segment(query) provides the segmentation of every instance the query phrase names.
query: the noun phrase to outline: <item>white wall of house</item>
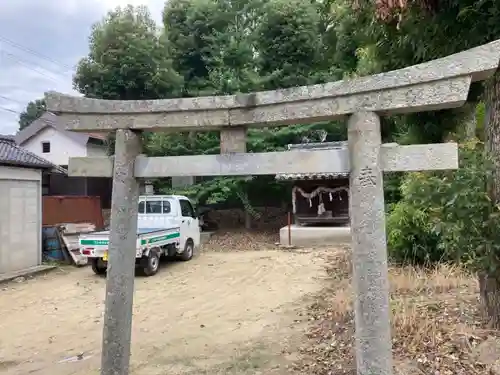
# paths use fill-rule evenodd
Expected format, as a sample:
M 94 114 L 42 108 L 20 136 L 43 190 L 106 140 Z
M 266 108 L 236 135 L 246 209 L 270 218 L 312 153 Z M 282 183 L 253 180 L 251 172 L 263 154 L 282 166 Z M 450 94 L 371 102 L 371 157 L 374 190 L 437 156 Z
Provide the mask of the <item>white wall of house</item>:
M 41 181 L 42 175 L 41 170 L 0 166 L 0 273 L 16 271 L 40 265 L 42 258 L 42 224 Z
M 68 165 L 69 157 L 105 156 L 106 156 L 106 147 L 92 144 L 84 145 L 67 136 L 62 132 L 50 127 L 46 127 L 35 135 L 24 142 L 20 146 L 33 153 L 57 165 Z M 50 144 L 50 149 L 47 153 L 47 147 L 44 151 L 44 143 Z

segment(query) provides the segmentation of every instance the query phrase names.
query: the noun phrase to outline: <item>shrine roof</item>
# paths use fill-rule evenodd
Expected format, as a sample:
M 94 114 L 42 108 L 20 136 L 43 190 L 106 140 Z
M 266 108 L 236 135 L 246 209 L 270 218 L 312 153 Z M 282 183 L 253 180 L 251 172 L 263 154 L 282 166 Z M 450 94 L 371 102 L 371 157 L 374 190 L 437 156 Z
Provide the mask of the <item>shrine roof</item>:
M 293 174 L 278 174 L 274 177 L 278 180 L 318 180 L 325 179 L 323 180 L 346 178 L 350 175 L 347 173 L 311 173 L 313 174 L 305 173 L 297 173 Z M 305 152 L 313 150 L 347 149 L 347 141 L 338 141 L 336 142 L 306 143 L 296 144 L 287 144 L 287 151 L 303 151 Z
M 350 177 L 348 173 L 331 173 L 313 174 L 302 173 L 298 174 L 279 174 L 274 177 L 278 180 L 323 180 L 342 179 Z

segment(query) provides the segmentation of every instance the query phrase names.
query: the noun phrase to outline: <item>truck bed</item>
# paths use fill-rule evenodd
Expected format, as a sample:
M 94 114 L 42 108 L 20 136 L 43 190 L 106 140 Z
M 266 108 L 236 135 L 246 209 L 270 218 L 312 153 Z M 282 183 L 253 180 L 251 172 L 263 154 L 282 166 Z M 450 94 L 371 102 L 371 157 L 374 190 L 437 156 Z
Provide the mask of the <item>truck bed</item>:
M 137 231 L 137 247 L 138 249 L 144 246 L 150 246 L 154 244 L 163 245 L 166 243 L 175 242 L 180 236 L 180 227 L 172 227 L 170 228 L 139 228 Z M 80 247 L 92 247 L 96 250 L 107 250 L 109 243 L 110 230 L 102 231 L 85 234 L 79 237 L 79 243 Z
M 156 232 L 168 231 L 169 230 L 178 229 L 177 227 L 174 227 L 170 228 L 138 228 L 137 232 L 137 236 L 154 234 Z M 104 231 L 93 232 L 86 235 L 87 236 L 107 236 L 111 235 L 109 230 L 106 230 Z

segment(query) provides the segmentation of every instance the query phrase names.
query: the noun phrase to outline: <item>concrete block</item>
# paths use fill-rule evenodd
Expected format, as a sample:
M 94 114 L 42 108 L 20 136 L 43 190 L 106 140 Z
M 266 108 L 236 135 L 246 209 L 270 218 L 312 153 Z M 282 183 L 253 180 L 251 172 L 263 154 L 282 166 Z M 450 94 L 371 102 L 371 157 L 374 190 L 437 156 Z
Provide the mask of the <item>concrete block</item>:
M 325 227 L 301 226 L 293 224 L 295 225 L 291 225 L 291 245 L 300 247 L 338 245 L 351 244 L 351 231 L 349 226 L 339 227 Z M 284 246 L 288 245 L 288 225 L 280 229 L 280 245 Z
M 24 279 L 33 277 L 37 275 L 43 274 L 56 269 L 56 266 L 48 265 L 40 265 L 16 271 L 9 272 L 0 274 L 0 284 L 4 283 L 20 278 L 20 280 L 24 280 Z

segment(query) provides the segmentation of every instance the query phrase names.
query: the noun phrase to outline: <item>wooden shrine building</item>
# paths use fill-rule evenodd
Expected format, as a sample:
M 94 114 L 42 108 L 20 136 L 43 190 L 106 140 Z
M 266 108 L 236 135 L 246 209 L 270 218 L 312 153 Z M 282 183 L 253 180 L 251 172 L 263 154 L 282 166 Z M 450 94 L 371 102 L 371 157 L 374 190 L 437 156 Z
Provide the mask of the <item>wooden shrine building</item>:
M 349 173 L 331 173 L 315 174 L 301 173 L 299 174 L 280 174 L 276 175 L 276 180 L 284 180 L 293 181 L 294 185 L 292 191 L 291 202 L 292 200 L 292 210 L 295 224 L 302 226 L 343 226 L 349 224 Z M 304 150 L 304 152 L 315 150 L 338 149 L 347 149 L 347 142 L 325 142 L 319 143 L 288 144 L 288 150 L 296 151 Z

